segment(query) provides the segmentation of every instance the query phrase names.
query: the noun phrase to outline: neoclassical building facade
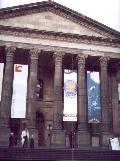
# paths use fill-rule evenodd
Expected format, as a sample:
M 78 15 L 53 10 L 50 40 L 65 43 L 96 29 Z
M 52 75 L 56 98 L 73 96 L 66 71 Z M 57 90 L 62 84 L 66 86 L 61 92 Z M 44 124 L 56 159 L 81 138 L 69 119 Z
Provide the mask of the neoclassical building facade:
M 4 63 L 0 108 L 0 143 L 5 143 L 8 139 L 10 131 L 14 131 L 19 143 L 21 131 L 25 125 L 29 129 L 30 134 L 34 134 L 35 141 L 41 146 L 58 146 L 69 147 L 71 140 L 69 136 L 70 132 L 74 132 L 74 142 L 76 147 L 101 147 L 108 146 L 110 137 L 120 137 L 120 102 L 119 95 L 120 73 L 120 33 L 102 24 L 53 1 L 44 1 L 39 3 L 23 5 L 19 6 L 2 9 L 0 11 L 0 63 Z M 27 95 L 26 100 L 26 114 L 25 118 L 11 118 L 11 108 L 13 88 L 14 64 L 23 64 L 28 65 Z M 63 116 L 64 100 L 63 95 L 64 83 L 64 69 L 77 70 L 77 122 L 63 122 Z M 100 73 L 100 90 L 101 112 L 101 121 L 98 123 L 88 123 L 88 110 L 86 76 L 87 71 L 96 71 Z

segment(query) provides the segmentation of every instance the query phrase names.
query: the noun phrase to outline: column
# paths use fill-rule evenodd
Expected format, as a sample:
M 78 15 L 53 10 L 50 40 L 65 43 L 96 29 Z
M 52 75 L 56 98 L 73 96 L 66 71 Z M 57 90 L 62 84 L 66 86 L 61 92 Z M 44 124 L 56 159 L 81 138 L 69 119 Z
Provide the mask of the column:
M 86 77 L 86 72 L 85 68 L 86 58 L 88 58 L 84 55 L 79 55 L 77 56 L 78 64 L 78 127 L 77 140 L 78 146 L 83 146 L 88 145 L 86 146 L 90 145 L 90 135 L 88 131 L 88 127 L 87 112 L 88 112 L 87 109 L 87 94 Z
M 28 123 L 30 126 L 34 126 L 35 124 L 35 105 L 34 107 L 36 100 L 36 90 L 37 80 L 37 76 L 38 60 L 38 54 L 39 50 L 37 49 L 30 49 L 29 53 L 30 55 L 29 73 L 28 82 L 28 100 L 27 115 Z
M 119 107 L 120 109 L 119 104 L 118 100 L 119 102 L 118 95 L 118 83 L 120 83 L 120 74 L 119 76 L 120 72 L 120 68 L 116 68 L 116 72 L 118 73 L 115 73 L 115 72 L 111 74 L 111 99 L 112 105 L 113 119 L 112 121 L 113 125 L 113 132 L 115 135 L 119 135 L 120 134 L 120 130 L 119 119 L 120 118 L 119 113 Z M 117 63 L 116 64 L 117 66 Z
M 36 112 L 36 94 L 37 78 L 38 62 L 38 55 L 40 51 L 37 49 L 30 49 L 29 53 L 30 55 L 29 73 L 28 82 L 28 95 L 27 100 L 28 98 L 27 103 L 27 126 L 30 132 L 30 134 L 34 134 L 34 138 L 36 143 L 38 143 L 38 134 L 35 126 Z
M 1 98 L 1 109 L 0 118 L 1 116 L 0 121 L 0 139 L 2 139 L 2 141 L 5 139 L 9 140 L 8 139 L 9 131 L 8 126 L 9 128 L 9 120 L 11 116 L 11 108 L 12 92 L 13 79 L 14 65 L 13 60 L 15 51 L 17 47 L 11 46 L 5 48 L 6 56 L 6 60 L 4 72 L 3 85 L 1 86 L 3 86 Z
M 102 114 L 102 123 L 101 128 L 102 136 L 101 140 L 102 138 L 101 142 L 102 146 L 108 146 L 109 142 L 109 138 L 111 137 L 110 119 L 112 119 L 112 116 L 110 115 L 111 113 L 111 109 L 109 107 L 109 96 L 108 91 L 109 93 L 108 84 L 108 76 L 107 67 L 109 59 L 109 57 L 101 57 L 100 60 L 100 77 L 101 93 L 101 98 Z
M 120 86 L 120 59 L 119 60 L 117 67 L 117 89 L 118 88 L 118 86 L 119 85 Z M 120 87 L 119 88 L 119 89 L 118 89 L 117 90 L 118 96 L 118 103 L 120 104 Z
M 62 61 L 64 54 L 65 53 L 59 52 L 55 52 L 54 55 L 55 66 L 54 77 L 54 104 L 53 123 L 52 140 L 51 139 L 52 145 L 59 145 L 57 146 L 61 145 L 64 146 L 65 144 L 65 134 L 62 130 L 62 124 L 63 114 L 63 110 L 62 93 Z

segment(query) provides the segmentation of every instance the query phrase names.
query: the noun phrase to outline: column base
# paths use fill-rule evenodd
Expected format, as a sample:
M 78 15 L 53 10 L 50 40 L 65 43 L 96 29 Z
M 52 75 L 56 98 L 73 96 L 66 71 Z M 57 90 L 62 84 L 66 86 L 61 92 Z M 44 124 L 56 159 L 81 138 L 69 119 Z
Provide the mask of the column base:
M 0 145 L 4 146 L 8 146 L 9 144 L 10 128 L 6 126 L 0 126 Z
M 101 146 L 104 147 L 109 148 L 110 144 L 110 138 L 114 137 L 112 133 L 108 132 L 102 132 L 101 135 Z
M 61 130 L 53 130 L 51 133 L 51 146 L 65 147 L 66 141 L 65 135 L 65 131 Z
M 89 147 L 90 145 L 90 133 L 87 131 L 78 131 L 76 135 L 77 147 Z

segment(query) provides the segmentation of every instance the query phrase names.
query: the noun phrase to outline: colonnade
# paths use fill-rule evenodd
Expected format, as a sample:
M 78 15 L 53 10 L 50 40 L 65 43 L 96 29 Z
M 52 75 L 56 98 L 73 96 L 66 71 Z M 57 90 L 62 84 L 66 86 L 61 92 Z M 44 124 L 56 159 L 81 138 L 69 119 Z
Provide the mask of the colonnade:
M 85 70 L 87 56 L 83 54 L 79 53 L 76 58 L 77 60 L 78 72 L 77 76 L 78 76 L 78 116 L 78 127 L 77 138 L 78 146 L 82 145 L 86 145 L 90 144 L 90 134 L 88 129 L 87 112 L 87 98 L 86 75 L 86 68 Z M 62 129 L 62 115 L 63 111 L 62 90 L 62 66 L 63 60 L 65 53 L 58 51 L 60 52 L 55 52 L 53 53 L 54 65 L 54 108 L 53 121 L 52 140 L 53 144 L 64 144 L 65 134 L 63 130 Z M 16 51 L 16 47 L 12 46 L 8 46 L 10 47 L 5 47 L 6 57 L 6 58 L 3 81 L 2 90 L 1 100 L 0 115 L 0 126 L 3 127 L 8 127 L 8 123 L 10 116 L 11 105 L 12 95 L 13 71 L 14 61 L 14 55 Z M 26 120 L 27 118 L 27 123 L 32 130 L 35 126 L 34 119 L 35 121 L 35 109 L 36 99 L 35 90 L 37 82 L 37 69 L 39 61 L 38 62 L 38 57 L 41 52 L 39 49 L 34 48 L 29 50 L 29 56 L 30 60 L 29 67 L 28 88 L 27 103 L 27 113 Z M 107 66 L 108 66 L 109 57 L 105 56 L 106 57 L 101 57 L 99 61 L 100 76 L 101 86 L 101 95 L 102 117 L 102 122 L 101 131 L 104 142 L 106 141 L 106 137 L 111 136 L 110 120 L 111 118 L 109 105 L 108 90 Z

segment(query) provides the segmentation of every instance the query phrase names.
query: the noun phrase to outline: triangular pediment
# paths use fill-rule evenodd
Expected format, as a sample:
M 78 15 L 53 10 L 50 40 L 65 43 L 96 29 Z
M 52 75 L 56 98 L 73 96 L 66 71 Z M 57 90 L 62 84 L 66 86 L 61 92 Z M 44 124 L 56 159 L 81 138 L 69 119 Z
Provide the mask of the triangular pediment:
M 103 35 L 95 31 L 84 26 L 85 25 L 78 24 L 74 22 L 70 21 L 70 20 L 55 14 L 48 11 L 48 12 L 37 13 L 35 14 L 27 15 L 13 18 L 1 20 L 0 23 L 0 25 L 2 25 L 16 27 L 25 28 L 41 30 L 51 31 L 58 32 L 68 33 L 75 34 L 83 35 L 104 37 Z
M 22 28 L 41 30 L 47 31 L 51 31 L 57 33 L 67 33 L 72 34 L 92 36 L 96 37 L 111 38 L 116 38 L 117 33 L 113 30 L 113 34 L 110 29 L 99 23 L 97 25 L 97 22 L 84 16 L 65 7 L 55 2 L 52 2 L 48 1 L 46 2 L 42 2 L 34 4 L 21 6 L 17 7 L 9 8 L 5 10 L 1 10 L 0 15 L 1 20 L 0 21 L 0 25 L 4 26 L 8 26 Z

